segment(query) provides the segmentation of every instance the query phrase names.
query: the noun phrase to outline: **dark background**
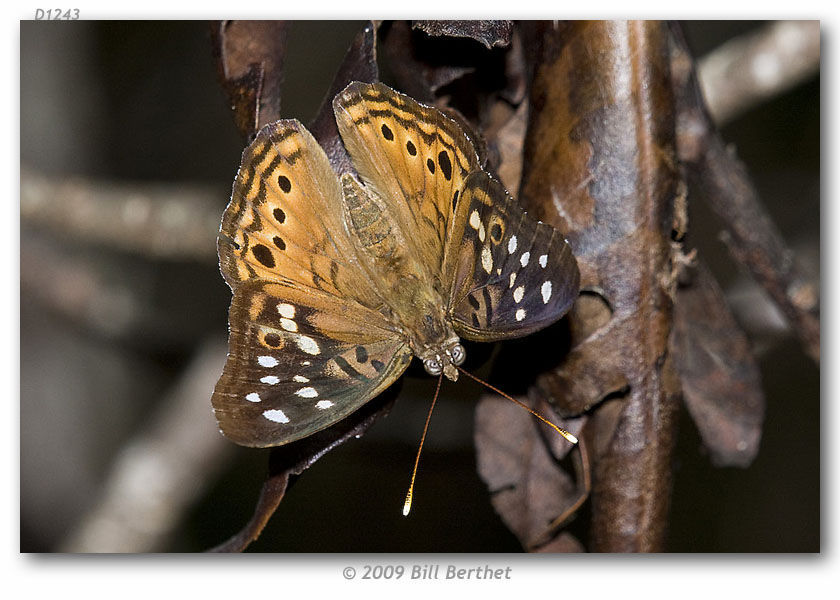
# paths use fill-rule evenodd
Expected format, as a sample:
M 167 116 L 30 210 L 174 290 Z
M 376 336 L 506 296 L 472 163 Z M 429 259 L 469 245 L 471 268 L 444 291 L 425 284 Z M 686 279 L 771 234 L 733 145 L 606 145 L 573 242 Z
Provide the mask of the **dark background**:
M 84 326 L 21 285 L 20 361 L 21 551 L 54 552 L 101 496 L 104 482 L 117 452 L 146 425 L 202 339 L 225 335 L 230 293 L 214 263 L 200 260 L 158 260 L 62 237 L 21 222 L 21 253 L 33 242 L 95 265 L 113 286 L 150 313 L 149 324 L 118 338 Z M 74 175 L 128 182 L 200 183 L 213 187 L 205 210 L 221 217 L 243 149 L 214 71 L 207 22 L 22 22 L 20 33 L 21 115 L 21 166 L 49 176 Z M 436 382 L 411 369 L 393 411 L 363 436 L 324 456 L 295 483 L 252 551 L 307 551 L 514 552 L 522 549 L 492 510 L 485 487 L 476 474 L 472 435 L 473 408 L 480 391 L 469 381 L 443 387 L 423 454 L 414 508 L 408 520 L 400 512 L 424 418 Z M 717 238 L 720 225 L 702 205 L 692 204 L 688 247 L 696 246 L 718 276 L 755 345 L 767 398 L 766 423 L 759 456 L 749 469 L 712 467 L 693 424 L 685 415 L 681 423 L 668 549 L 683 552 L 815 552 L 820 550 L 820 372 L 792 337 L 755 313 L 759 292 L 731 261 Z M 758 190 L 788 242 L 818 274 L 820 245 L 820 81 L 819 76 L 736 119 L 723 130 L 753 174 Z M 234 447 L 232 457 L 197 504 L 190 509 L 162 551 L 200 551 L 223 541 L 245 523 L 252 511 L 265 470 L 267 452 Z M 291 26 L 282 113 L 307 123 L 314 115 L 349 42 L 362 23 L 306 21 Z M 686 22 L 688 39 L 698 57 L 760 22 Z

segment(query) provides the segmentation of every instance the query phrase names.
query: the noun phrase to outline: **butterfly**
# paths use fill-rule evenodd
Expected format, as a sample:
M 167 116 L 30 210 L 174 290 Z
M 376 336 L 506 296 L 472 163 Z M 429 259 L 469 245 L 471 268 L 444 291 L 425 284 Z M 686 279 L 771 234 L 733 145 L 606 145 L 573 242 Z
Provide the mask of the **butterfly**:
M 559 320 L 578 295 L 579 271 L 566 239 L 555 229 L 528 216 L 498 181 L 482 169 L 474 144 L 459 124 L 434 107 L 427 106 L 380 83 L 352 82 L 334 98 L 333 107 L 339 132 L 357 173 L 335 174 L 322 147 L 298 120 L 280 120 L 265 126 L 245 150 L 220 229 L 218 248 L 222 274 L 233 291 L 229 315 L 229 355 L 211 400 L 222 434 L 238 444 L 255 447 L 278 446 L 309 436 L 349 415 L 395 382 L 416 356 L 429 374 L 456 380 L 466 355 L 461 338 L 486 342 L 524 336 Z

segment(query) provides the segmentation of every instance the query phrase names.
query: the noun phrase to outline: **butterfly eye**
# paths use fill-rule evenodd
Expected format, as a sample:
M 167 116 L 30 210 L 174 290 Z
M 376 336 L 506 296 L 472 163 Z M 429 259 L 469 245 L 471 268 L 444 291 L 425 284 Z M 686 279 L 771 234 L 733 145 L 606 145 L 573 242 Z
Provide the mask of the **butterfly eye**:
M 466 352 L 462 345 L 456 344 L 451 348 L 450 353 L 453 364 L 457 366 L 461 365 L 464 361 L 466 357 Z
M 424 367 L 428 374 L 436 376 L 440 374 L 443 371 L 441 362 L 436 358 L 428 358 L 424 360 Z

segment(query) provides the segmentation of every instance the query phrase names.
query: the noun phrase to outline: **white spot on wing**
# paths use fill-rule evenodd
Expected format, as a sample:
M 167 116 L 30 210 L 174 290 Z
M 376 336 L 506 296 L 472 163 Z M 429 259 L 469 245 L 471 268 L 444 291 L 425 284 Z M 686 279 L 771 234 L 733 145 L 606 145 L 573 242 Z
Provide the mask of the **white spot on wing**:
M 262 377 L 260 380 L 261 382 L 270 385 L 274 385 L 278 383 L 280 381 L 278 377 L 274 375 L 269 375 Z
M 306 383 L 310 381 L 308 378 L 300 375 L 295 375 L 293 378 L 294 381 L 302 383 Z
M 481 223 L 479 224 L 478 235 L 480 242 L 484 242 L 486 237 L 486 233 L 484 225 Z
M 261 399 L 258 393 L 254 392 L 247 394 L 245 398 L 246 400 L 253 403 L 257 403 L 261 401 Z
M 512 288 L 514 284 L 516 277 L 516 272 L 514 272 L 510 274 L 509 288 Z
M 525 290 L 524 286 L 518 286 L 513 292 L 513 296 L 516 303 L 519 303 L 522 299 L 524 294 L 524 290 Z
M 296 391 L 295 394 L 301 397 L 308 398 L 313 398 L 318 396 L 318 392 L 312 387 L 305 387 Z
M 316 355 L 320 354 L 320 348 L 315 340 L 310 337 L 302 335 L 297 338 L 297 343 L 300 349 L 305 352 L 312 355 Z
M 297 332 L 298 328 L 296 322 L 285 317 L 281 317 L 280 324 L 283 329 L 287 331 L 293 332 Z
M 541 292 L 544 304 L 547 304 L 551 296 L 552 292 L 552 283 L 549 281 L 545 281 L 541 287 Z
M 480 225 L 481 225 L 480 218 L 479 214 L 477 210 L 473 210 L 470 216 L 469 223 L 473 229 L 478 230 Z
M 544 254 L 539 257 L 539 263 L 542 268 L 544 268 L 547 266 L 547 262 L 548 256 L 547 254 Z
M 316 403 L 316 405 L 318 409 L 324 410 L 333 406 L 335 404 L 328 400 L 322 400 Z
M 492 270 L 493 265 L 491 252 L 489 246 L 485 245 L 482 250 L 481 255 L 481 261 L 483 269 L 489 274 Z
M 526 267 L 528 263 L 530 258 L 530 252 L 526 251 L 521 255 L 520 259 L 520 263 L 522 267 Z
M 271 409 L 263 412 L 263 416 L 267 419 L 274 422 L 279 423 L 288 423 L 289 419 L 282 410 L 276 409 Z
M 277 309 L 281 316 L 287 319 L 294 319 L 295 313 L 295 308 L 293 305 L 285 303 L 280 303 L 277 305 Z
M 269 356 L 258 356 L 258 362 L 261 366 L 266 367 L 271 367 L 278 366 L 279 362 L 276 358 Z
M 516 235 L 512 235 L 508 243 L 508 250 L 509 254 L 513 254 L 515 251 L 517 247 L 517 239 Z
M 525 309 L 521 308 L 516 311 L 515 316 L 516 320 L 518 321 L 522 321 L 526 317 L 526 313 Z

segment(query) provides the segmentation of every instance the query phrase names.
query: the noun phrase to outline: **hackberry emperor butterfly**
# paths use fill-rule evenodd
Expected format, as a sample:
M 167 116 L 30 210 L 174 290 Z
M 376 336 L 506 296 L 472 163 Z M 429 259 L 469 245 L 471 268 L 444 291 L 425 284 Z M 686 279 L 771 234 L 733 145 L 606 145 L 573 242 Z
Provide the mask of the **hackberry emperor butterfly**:
M 230 353 L 212 400 L 221 431 L 237 444 L 261 447 L 281 445 L 305 437 L 342 419 L 388 387 L 405 371 L 413 355 L 422 360 L 427 372 L 456 380 L 466 354 L 458 336 L 484 342 L 523 336 L 559 320 L 577 296 L 580 273 L 563 235 L 526 215 L 498 182 L 481 169 L 474 146 L 461 127 L 435 108 L 423 105 L 383 85 L 353 82 L 334 99 L 333 106 L 341 137 L 361 178 L 334 173 L 322 148 L 297 120 L 281 120 L 264 127 L 246 149 L 220 229 L 219 250 L 222 273 L 234 292 L 230 312 Z

